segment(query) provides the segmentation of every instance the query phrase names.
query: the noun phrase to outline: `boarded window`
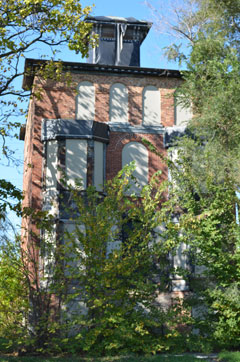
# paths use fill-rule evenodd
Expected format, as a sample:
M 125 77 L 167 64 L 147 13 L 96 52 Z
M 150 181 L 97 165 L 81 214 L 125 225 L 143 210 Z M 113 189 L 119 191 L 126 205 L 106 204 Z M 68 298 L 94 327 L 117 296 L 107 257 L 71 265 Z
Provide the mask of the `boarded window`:
M 161 100 L 160 93 L 159 89 L 153 86 L 146 86 L 143 91 L 143 124 L 153 126 L 160 125 L 161 121 Z
M 77 179 L 81 179 L 83 184 L 83 188 L 86 188 L 87 178 L 87 141 L 85 140 L 67 139 L 66 142 L 66 174 L 70 185 L 73 186 L 75 185 L 75 180 Z
M 186 126 L 188 122 L 192 117 L 192 111 L 190 107 L 187 108 L 180 104 L 177 104 L 177 102 L 175 99 L 175 125 L 178 126 Z
M 43 209 L 51 214 L 51 215 L 56 216 L 58 212 L 57 189 L 58 175 L 57 176 L 58 171 L 57 167 L 58 163 L 58 141 L 54 140 L 50 140 L 46 142 L 46 158 L 45 181 L 45 185 L 46 189 L 43 193 Z M 55 231 L 54 229 L 51 233 L 54 238 Z
M 46 143 L 47 150 L 46 171 L 46 189 L 56 189 L 57 187 L 57 162 L 58 146 L 58 142 L 55 140 L 51 140 Z
M 120 83 L 116 83 L 111 86 L 110 93 L 110 121 L 113 122 L 128 122 L 128 91 L 126 86 Z
M 134 192 L 139 193 L 140 189 L 145 185 L 148 183 L 148 151 L 145 146 L 140 143 L 136 142 L 131 142 L 127 144 L 123 147 L 122 154 L 122 166 L 126 166 L 124 165 L 131 163 L 129 162 L 135 161 L 136 168 L 133 174 L 136 178 L 138 185 L 133 184 L 130 192 Z
M 77 89 L 78 95 L 77 93 L 76 104 L 76 118 L 80 120 L 94 120 L 95 116 L 95 89 L 93 84 L 87 81 L 84 81 L 79 84 Z
M 95 141 L 94 144 L 94 185 L 98 191 L 101 191 L 104 180 L 104 144 L 100 142 Z

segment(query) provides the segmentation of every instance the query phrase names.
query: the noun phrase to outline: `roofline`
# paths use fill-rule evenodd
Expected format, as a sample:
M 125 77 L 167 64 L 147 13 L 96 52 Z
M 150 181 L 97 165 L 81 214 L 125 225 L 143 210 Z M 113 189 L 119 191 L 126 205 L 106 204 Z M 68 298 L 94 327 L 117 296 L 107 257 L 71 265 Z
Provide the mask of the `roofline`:
M 144 26 L 151 27 L 153 23 L 153 22 L 148 21 L 144 20 L 138 20 L 134 18 L 129 17 L 129 18 L 120 17 L 102 16 L 89 16 L 86 18 L 86 22 L 95 23 L 107 24 L 111 23 L 110 24 L 122 23 L 130 25 Z
M 103 73 L 118 74 L 136 76 L 140 76 L 144 75 L 158 77 L 183 78 L 179 70 L 164 69 L 158 68 L 148 68 L 128 66 L 105 65 L 88 63 L 74 62 L 62 61 L 64 71 L 69 71 L 79 73 L 85 72 L 100 73 L 105 74 Z M 23 83 L 22 85 L 23 89 L 27 90 L 30 89 L 33 83 L 35 71 L 42 65 L 50 60 L 35 59 L 31 58 L 26 58 L 25 62 Z M 30 74 L 27 74 L 27 69 L 29 70 L 30 67 Z

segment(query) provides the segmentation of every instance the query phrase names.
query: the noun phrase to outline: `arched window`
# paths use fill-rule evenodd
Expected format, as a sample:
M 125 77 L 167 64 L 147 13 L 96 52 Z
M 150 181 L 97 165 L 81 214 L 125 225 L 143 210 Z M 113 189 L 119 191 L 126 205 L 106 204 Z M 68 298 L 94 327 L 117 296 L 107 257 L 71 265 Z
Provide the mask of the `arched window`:
M 159 89 L 154 86 L 146 86 L 143 90 L 143 124 L 152 126 L 153 125 L 160 125 L 161 121 L 161 100 L 160 93 Z
M 126 86 L 120 83 L 116 83 L 111 86 L 110 91 L 110 121 L 113 122 L 128 122 L 128 91 Z
M 139 185 L 132 184 L 131 192 L 134 192 L 139 193 L 140 189 L 145 185 L 148 183 L 148 151 L 146 147 L 140 143 L 136 142 L 131 142 L 127 144 L 123 147 L 122 154 L 122 166 L 124 166 L 135 160 L 136 168 L 133 174 L 135 177 Z
M 178 126 L 186 126 L 188 122 L 192 117 L 192 112 L 191 108 L 186 108 L 182 106 L 184 105 L 177 104 L 176 100 L 175 102 L 175 107 L 174 112 L 175 110 L 175 125 Z
M 78 92 L 76 100 L 76 119 L 83 120 L 94 120 L 95 116 L 95 90 L 94 86 L 91 82 L 85 81 L 82 82 L 78 84 L 77 91 Z

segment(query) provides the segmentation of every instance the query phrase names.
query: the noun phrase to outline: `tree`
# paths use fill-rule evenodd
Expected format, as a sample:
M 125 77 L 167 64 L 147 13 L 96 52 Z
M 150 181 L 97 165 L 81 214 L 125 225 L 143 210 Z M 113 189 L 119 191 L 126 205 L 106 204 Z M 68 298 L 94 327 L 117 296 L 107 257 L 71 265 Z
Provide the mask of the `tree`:
M 165 54 L 169 60 L 179 61 L 180 64 L 188 59 L 191 49 L 203 34 L 206 34 L 214 28 L 217 33 L 225 34 L 228 39 L 235 42 L 235 45 L 239 44 L 239 39 L 238 35 L 239 29 L 239 4 L 238 0 L 231 1 L 225 0 L 220 1 L 210 0 L 189 0 L 169 1 L 166 12 L 166 5 L 164 1 L 158 0 L 156 6 L 154 0 L 145 0 L 145 4 L 151 11 L 154 22 L 155 29 L 161 34 L 168 37 L 171 44 L 164 48 Z
M 153 353 L 166 350 L 179 343 L 180 335 L 175 327 L 186 318 L 176 306 L 164 309 L 158 299 L 160 293 L 167 293 L 169 289 L 171 270 L 169 263 L 169 254 L 175 246 L 173 238 L 174 230 L 172 226 L 159 228 L 159 225 L 168 224 L 168 203 L 165 199 L 165 185 L 159 185 L 158 175 L 136 195 L 131 192 L 131 183 L 136 182 L 132 174 L 134 168 L 133 165 L 126 167 L 112 180 L 105 185 L 104 193 L 100 193 L 92 186 L 83 192 L 81 182 L 73 187 L 64 185 L 71 196 L 71 203 L 65 206 L 70 217 L 69 221 L 73 227 L 62 229 L 60 234 L 55 232 L 64 224 L 57 224 L 55 219 L 41 220 L 38 225 L 44 231 L 40 246 L 20 249 L 22 258 L 14 251 L 13 244 L 7 245 L 0 255 L 0 285 L 8 287 L 1 291 L 0 315 L 1 337 L 8 338 L 10 345 L 17 345 L 20 350 L 33 350 L 39 353 L 53 352 L 84 353 L 99 355 L 134 352 Z M 17 302 L 9 306 L 12 299 Z
M 0 55 L 1 71 L 0 84 L 1 110 L 1 135 L 4 139 L 8 129 L 15 124 L 9 121 L 9 117 L 18 116 L 20 111 L 17 106 L 17 103 L 11 99 L 16 96 L 16 100 L 21 100 L 30 95 L 29 91 L 21 90 L 15 80 L 23 75 L 24 71 L 21 66 L 21 57 L 25 58 L 30 51 L 39 46 L 51 51 L 53 55 L 57 52 L 58 48 L 65 44 L 72 50 L 79 52 L 84 56 L 87 54 L 90 25 L 84 21 L 91 9 L 90 7 L 83 8 L 79 2 L 74 0 L 64 1 L 33 1 L 23 0 L 18 2 L 12 1 L 3 1 L 0 8 L 1 30 Z M 41 54 L 44 58 L 44 49 Z
M 232 348 L 238 346 L 240 339 L 239 310 L 240 280 L 239 275 L 240 265 L 239 242 L 240 244 L 239 224 L 236 214 L 239 204 L 238 196 L 240 176 L 239 162 L 240 150 L 239 106 L 240 88 L 239 81 L 240 67 L 239 58 L 240 2 L 224 0 L 189 0 L 173 4 L 172 8 L 174 16 L 170 17 L 171 22 L 166 18 L 165 13 L 160 11 L 160 18 L 155 10 L 160 31 L 164 31 L 164 24 L 167 20 L 168 31 L 175 34 L 177 39 L 166 51 L 170 59 L 183 61 L 186 71 L 182 71 L 184 82 L 176 93 L 176 100 L 182 106 L 192 106 L 194 117 L 188 122 L 186 135 L 175 142 L 178 152 L 178 160 L 173 164 L 169 159 L 173 183 L 170 188 L 173 207 L 179 215 L 177 239 L 188 246 L 190 260 L 195 266 L 195 274 L 188 274 L 191 293 L 186 300 L 193 308 L 192 326 L 200 331 L 196 342 L 200 350 L 202 343 L 206 345 Z M 181 47 L 181 40 L 188 48 Z M 147 2 L 153 7 L 153 1 Z
M 228 9 L 223 2 L 208 1 L 209 11 L 209 21 L 199 34 L 192 48 L 190 56 L 187 64 L 187 71 L 183 73 L 185 81 L 179 93 L 183 102 L 191 103 L 194 111 L 195 115 L 189 125 L 198 140 L 191 145 L 188 141 L 189 148 L 196 145 L 195 150 L 201 150 L 201 152 L 195 152 L 195 156 L 199 157 L 199 163 L 205 164 L 204 160 L 208 161 L 208 166 L 206 164 L 204 175 L 208 168 L 208 172 L 213 172 L 218 180 L 225 179 L 234 178 L 236 190 L 238 188 L 239 178 L 239 170 L 238 166 L 239 154 L 239 138 L 240 134 L 239 121 L 239 104 L 240 86 L 238 81 L 240 68 L 239 63 L 239 58 L 238 37 L 237 28 L 234 24 L 238 22 L 240 14 L 236 7 L 235 14 L 229 13 Z M 212 12 L 216 12 L 223 19 L 220 23 L 215 21 L 219 16 L 211 17 Z M 228 27 L 226 22 L 231 20 Z M 209 166 L 211 161 L 211 171 Z M 201 6 L 199 10 L 201 13 Z
M 167 12 L 166 9 L 166 5 L 165 1 L 159 0 L 155 6 L 154 4 L 154 0 L 145 0 L 146 6 L 150 9 L 154 22 L 155 29 L 163 36 L 167 37 L 169 45 L 163 48 L 163 52 L 169 61 L 178 61 L 180 65 L 186 61 L 189 54 L 189 48 L 193 46 L 204 26 L 209 20 L 209 13 L 206 6 L 202 6 L 201 13 L 199 10 L 199 3 L 204 4 L 199 0 L 180 0 L 176 2 L 172 0 L 168 2 Z
M 53 57 L 61 46 L 66 45 L 72 50 L 80 53 L 85 57 L 90 40 L 89 36 L 90 25 L 84 22 L 91 9 L 90 6 L 83 8 L 78 0 L 39 0 L 20 0 L 16 1 L 12 0 L 7 1 L 3 0 L 0 5 L 0 68 L 1 72 L 0 77 L 0 102 L 1 106 L 0 117 L 0 130 L 2 155 L 13 159 L 13 153 L 8 147 L 6 141 L 6 136 L 14 136 L 14 130 L 20 126 L 19 117 L 26 112 L 25 102 L 32 93 L 32 89 L 26 90 L 22 90 L 18 80 L 29 70 L 23 68 L 23 59 L 29 55 L 32 50 L 36 50 L 39 46 L 44 59 L 45 52 L 51 52 Z M 7 197 L 16 197 L 18 201 L 21 199 L 21 193 L 10 183 L 1 178 L 0 183 L 0 209 L 1 213 L 5 211 L 7 206 L 19 209 L 19 205 L 13 205 Z M 50 61 L 41 72 L 43 77 L 45 72 L 56 74 L 56 67 Z
M 27 320 L 29 308 L 28 291 L 26 280 L 24 276 L 24 267 L 21 255 L 21 246 L 20 239 L 12 223 L 5 216 L 5 219 L 1 219 L 0 224 L 0 349 L 6 351 L 13 348 L 17 340 L 21 343 L 26 340 L 26 335 L 25 331 L 27 328 L 28 320 Z
M 17 237 L 17 232 L 14 225 L 13 224 L 8 218 L 7 216 L 3 214 L 2 217 L 1 219 L 0 217 L 0 246 L 4 245 L 6 241 L 9 241 Z
M 239 22 L 240 16 L 239 1 L 233 2 L 234 6 L 228 1 L 203 0 L 197 2 L 196 15 L 207 14 L 207 20 L 201 27 L 190 47 L 190 54 L 186 61 L 187 70 L 183 72 L 184 83 L 178 91 L 178 101 L 183 105 L 191 105 L 194 114 L 193 119 L 187 124 L 188 134 L 174 143 L 178 148 L 178 160 L 172 167 L 171 175 L 174 181 L 172 188 L 173 197 L 172 201 L 179 213 L 179 226 L 178 240 L 188 245 L 190 256 L 196 267 L 195 277 L 189 273 L 190 286 L 192 293 L 190 298 L 186 299 L 194 308 L 193 326 L 199 328 L 198 342 L 202 340 L 213 346 L 233 348 L 239 346 L 240 337 L 239 312 L 240 278 L 240 262 L 239 245 L 240 241 L 239 226 L 236 216 L 236 204 L 239 208 L 239 199 L 237 195 L 240 184 L 239 158 L 240 154 L 239 102 L 240 92 L 239 76 L 240 72 L 239 53 Z
M 182 271 L 189 282 L 190 293 L 185 299 L 185 305 L 192 308 L 192 320 L 188 321 L 193 328 L 193 332 L 198 330 L 197 339 L 192 334 L 191 339 L 196 340 L 190 347 L 196 349 L 235 348 L 239 346 L 240 334 L 239 315 L 240 277 L 240 254 L 239 250 L 240 240 L 240 228 L 236 218 L 236 204 L 239 209 L 239 200 L 236 194 L 236 185 L 233 178 L 217 179 L 214 170 L 214 156 L 203 153 L 201 159 L 204 163 L 199 164 L 200 159 L 198 155 L 201 151 L 195 149 L 195 144 L 191 149 L 194 157 L 189 157 L 189 149 L 186 145 L 187 141 L 181 143 L 181 151 L 179 151 L 179 160 L 172 171 L 174 186 L 173 208 L 178 209 L 179 217 L 175 242 L 187 245 L 189 259 L 194 267 L 189 273 Z
M 65 292 L 67 287 L 66 303 L 68 320 L 73 304 L 70 326 L 74 325 L 75 335 L 72 341 L 66 340 L 71 345 L 77 344 L 75 348 L 99 355 L 122 353 L 130 351 L 137 353 L 141 352 L 148 353 L 164 350 L 167 346 L 167 339 L 160 331 L 165 328 L 172 336 L 175 332 L 167 329 L 171 324 L 169 315 L 156 300 L 158 293 L 167 291 L 169 282 L 168 258 L 169 246 L 160 242 L 158 228 L 166 214 L 159 209 L 159 204 L 163 199 L 164 186 L 157 189 L 157 177 L 141 190 L 139 195 L 130 192 L 131 182 L 137 182 L 132 175 L 134 167 L 126 167 L 111 181 L 105 184 L 104 195 L 99 194 L 94 187 L 90 187 L 86 190 L 86 194 L 79 193 L 79 189 L 70 190 L 76 207 L 72 211 L 72 217 L 75 223 L 75 230 L 65 233 L 62 258 L 66 269 L 64 288 Z M 74 310 L 74 303 L 81 306 L 83 311 L 85 305 L 85 312 L 79 313 L 79 309 Z M 162 231 L 161 238 L 167 235 Z

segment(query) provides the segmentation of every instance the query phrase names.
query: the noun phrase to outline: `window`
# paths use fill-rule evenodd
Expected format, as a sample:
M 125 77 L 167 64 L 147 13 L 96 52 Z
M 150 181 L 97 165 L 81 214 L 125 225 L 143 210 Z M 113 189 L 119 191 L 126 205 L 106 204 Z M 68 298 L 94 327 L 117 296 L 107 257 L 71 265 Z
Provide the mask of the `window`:
M 113 122 L 128 122 L 128 91 L 126 86 L 120 83 L 116 83 L 111 86 L 110 91 L 110 121 Z
M 178 126 L 186 126 L 188 122 L 192 117 L 192 112 L 191 108 L 187 108 L 180 104 L 177 104 L 177 100 L 175 98 L 174 114 L 175 112 L 175 125 Z
M 95 116 L 95 89 L 93 84 L 87 81 L 86 81 L 79 83 L 77 90 L 78 93 L 76 99 L 76 119 L 83 120 L 94 120 Z
M 133 161 L 135 161 L 136 167 L 135 172 L 134 170 L 133 175 L 136 178 L 138 185 L 133 184 L 131 188 L 131 192 L 134 192 L 139 193 L 140 189 L 148 183 L 148 151 L 145 146 L 140 143 L 136 142 L 131 142 L 127 144 L 123 147 L 122 154 L 122 166 L 124 166 L 128 164 Z
M 87 141 L 85 140 L 73 139 L 67 139 L 66 142 L 66 175 L 68 179 L 70 185 L 73 186 L 75 185 L 75 180 L 78 179 L 82 179 L 83 184 L 83 188 L 86 188 L 87 180 Z
M 159 89 L 154 86 L 146 86 L 143 90 L 143 124 L 146 125 L 153 126 L 160 125 L 161 123 L 161 102 L 160 93 Z
M 52 189 L 56 190 L 57 188 L 57 162 L 58 146 L 58 142 L 55 140 L 51 140 L 46 143 L 47 154 L 46 161 L 46 189 Z
M 94 141 L 94 185 L 98 191 L 102 191 L 104 180 L 104 144 L 100 142 Z

